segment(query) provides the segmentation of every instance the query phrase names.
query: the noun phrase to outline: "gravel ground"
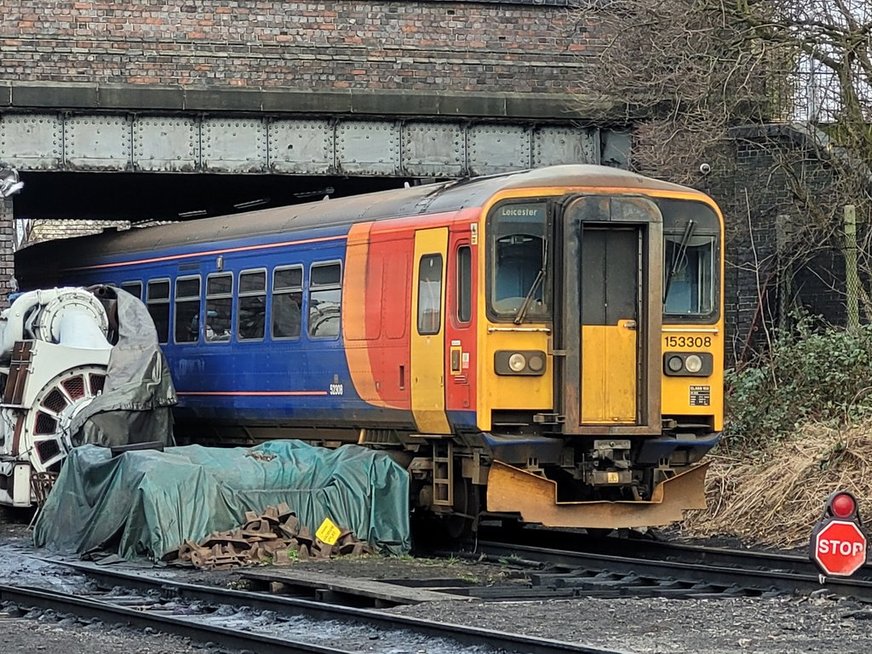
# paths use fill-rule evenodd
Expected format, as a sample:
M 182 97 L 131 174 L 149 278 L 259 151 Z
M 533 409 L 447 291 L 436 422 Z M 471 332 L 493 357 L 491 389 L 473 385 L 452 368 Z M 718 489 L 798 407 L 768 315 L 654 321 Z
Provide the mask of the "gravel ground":
M 608 600 L 594 599 L 494 603 L 442 602 L 392 608 L 388 611 L 432 620 L 462 624 L 602 646 L 635 653 L 720 654 L 739 652 L 849 654 L 872 653 L 872 607 L 823 596 L 767 599 L 669 600 L 656 598 Z M 62 651 L 107 654 L 122 651 L 161 654 L 214 651 L 171 636 L 148 634 L 114 626 L 43 617 L 22 618 L 0 610 L 0 630 L 4 652 Z M 456 578 L 478 583 L 507 583 L 507 572 L 502 566 L 461 560 L 439 561 L 404 558 L 363 557 L 298 563 L 299 567 L 341 575 L 387 580 L 401 578 Z M 0 569 L 0 583 L 28 584 L 32 580 L 64 587 L 78 582 L 73 575 L 58 575 L 54 569 L 38 562 L 22 563 L 20 555 L 33 553 L 25 525 L 0 522 Z M 233 572 L 208 572 L 122 565 L 142 572 L 198 583 L 239 586 L 239 576 Z M 382 651 L 375 642 L 366 651 Z
M 2 652 L 7 653 L 26 653 L 38 652 L 74 654 L 117 654 L 121 653 L 162 654 L 212 653 L 219 650 L 193 645 L 187 640 L 164 634 L 147 634 L 142 632 L 100 623 L 84 624 L 71 618 L 61 620 L 49 619 L 44 621 L 28 618 L 12 618 L 5 612 L 0 612 L 0 632 L 2 636 Z
M 651 598 L 610 600 L 585 599 L 579 600 L 476 605 L 445 603 L 398 607 L 389 611 L 440 621 L 479 626 L 607 647 L 644 654 L 664 653 L 677 654 L 725 654 L 739 652 L 765 652 L 769 654 L 825 653 L 866 654 L 872 651 L 872 635 L 869 628 L 872 612 L 851 602 L 839 602 L 824 598 L 786 599 L 671 600 Z
M 119 626 L 42 613 L 37 611 L 23 615 L 13 607 L 3 607 L 0 612 L 0 651 L 11 654 L 39 652 L 73 654 L 118 654 L 122 652 L 133 654 L 212 654 L 220 650 L 192 643 L 186 639 L 159 633 L 148 633 Z M 30 532 L 26 529 L 29 516 L 0 509 L 0 583 L 11 585 L 42 585 L 53 573 L 48 565 L 24 563 L 22 555 L 30 553 L 43 554 L 30 546 Z M 62 588 L 71 584 L 73 575 L 56 577 L 54 586 Z

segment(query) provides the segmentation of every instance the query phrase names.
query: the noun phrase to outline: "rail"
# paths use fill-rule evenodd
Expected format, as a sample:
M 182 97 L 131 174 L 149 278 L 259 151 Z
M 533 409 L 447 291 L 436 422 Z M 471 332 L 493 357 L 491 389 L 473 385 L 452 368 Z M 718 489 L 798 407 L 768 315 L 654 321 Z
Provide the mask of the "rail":
M 750 595 L 754 596 L 822 591 L 872 602 L 872 567 L 867 566 L 853 578 L 823 577 L 808 560 L 796 555 L 711 548 L 651 541 L 610 538 L 599 539 L 577 534 L 533 530 L 529 533 L 516 533 L 496 541 L 478 541 L 473 557 L 530 567 L 531 584 L 560 590 L 573 589 L 573 596 L 657 595 L 675 597 L 692 597 L 722 595 Z M 542 546 L 547 542 L 555 546 Z
M 304 619 L 321 622 L 330 621 L 379 629 L 385 632 L 398 632 L 398 638 L 411 634 L 427 639 L 436 639 L 457 644 L 457 652 L 474 645 L 485 652 L 531 654 L 618 654 L 615 650 L 600 648 L 593 645 L 562 642 L 474 627 L 431 622 L 413 617 L 274 595 L 194 584 L 136 573 L 108 569 L 81 563 L 41 559 L 71 568 L 93 580 L 100 587 L 133 589 L 213 606 L 221 605 L 273 612 L 278 616 Z M 261 652 L 327 652 L 340 653 L 345 650 L 325 648 L 312 644 L 259 634 L 194 623 L 191 617 L 180 618 L 166 615 L 158 606 L 157 612 L 150 612 L 139 606 L 134 609 L 113 605 L 111 596 L 92 598 L 78 597 L 43 590 L 1 586 L 0 601 L 12 601 L 22 606 L 33 606 L 145 627 L 186 636 L 196 640 L 218 642 L 230 647 Z

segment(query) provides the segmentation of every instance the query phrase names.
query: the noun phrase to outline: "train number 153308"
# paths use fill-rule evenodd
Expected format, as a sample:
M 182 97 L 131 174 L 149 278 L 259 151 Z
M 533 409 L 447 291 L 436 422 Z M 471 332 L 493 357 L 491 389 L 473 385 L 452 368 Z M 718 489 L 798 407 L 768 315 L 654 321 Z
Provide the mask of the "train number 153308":
M 665 336 L 665 346 L 668 348 L 679 348 L 683 347 L 706 348 L 710 347 L 712 343 L 711 337 L 707 336 Z

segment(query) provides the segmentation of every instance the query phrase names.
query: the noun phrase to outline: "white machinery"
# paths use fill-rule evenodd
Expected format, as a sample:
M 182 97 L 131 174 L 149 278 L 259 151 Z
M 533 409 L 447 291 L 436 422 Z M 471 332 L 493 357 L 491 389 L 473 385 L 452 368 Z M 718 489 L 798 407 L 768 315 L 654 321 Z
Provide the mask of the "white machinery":
M 0 388 L 4 389 L 0 406 L 0 505 L 29 507 L 32 503 L 31 477 L 33 473 L 57 472 L 72 445 L 69 427 L 72 418 L 102 392 L 112 346 L 107 339 L 110 328 L 109 319 L 103 305 L 95 295 L 81 288 L 59 288 L 22 293 L 0 316 Z

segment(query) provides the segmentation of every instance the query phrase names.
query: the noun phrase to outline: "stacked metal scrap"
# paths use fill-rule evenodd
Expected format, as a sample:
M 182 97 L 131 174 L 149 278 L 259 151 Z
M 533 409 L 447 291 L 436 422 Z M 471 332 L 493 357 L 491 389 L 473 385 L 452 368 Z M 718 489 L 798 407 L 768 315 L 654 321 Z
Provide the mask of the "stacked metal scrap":
M 277 506 L 268 506 L 261 515 L 251 511 L 245 513 L 245 522 L 241 528 L 224 532 L 215 532 L 198 543 L 188 539 L 184 541 L 178 551 L 178 560 L 190 563 L 198 568 L 210 570 L 223 570 L 241 566 L 265 564 L 288 565 L 297 560 L 306 560 L 312 558 L 326 559 L 334 555 L 358 555 L 372 552 L 368 544 L 356 538 L 350 530 L 342 530 L 335 544 L 331 545 L 312 535 L 307 527 L 303 526 L 287 504 L 282 503 Z

